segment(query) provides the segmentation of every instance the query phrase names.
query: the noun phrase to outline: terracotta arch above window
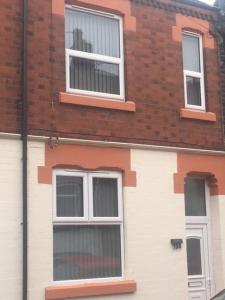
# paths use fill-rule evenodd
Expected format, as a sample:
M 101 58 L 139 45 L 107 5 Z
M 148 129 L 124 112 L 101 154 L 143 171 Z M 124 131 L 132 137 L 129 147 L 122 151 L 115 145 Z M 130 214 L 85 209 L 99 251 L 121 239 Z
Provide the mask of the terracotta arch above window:
M 99 170 L 120 171 L 122 174 L 122 182 L 123 186 L 128 186 L 132 187 L 136 186 L 136 172 L 131 169 L 131 149 L 112 148 L 93 146 L 78 145 L 66 144 L 61 144 L 52 150 L 46 143 L 45 148 L 45 166 L 38 166 L 38 182 L 46 184 L 52 184 L 52 172 L 54 168 L 60 168 L 88 170 Z
M 209 187 L 210 195 L 225 195 L 225 188 L 224 184 L 225 180 L 225 175 L 223 171 L 225 167 L 225 157 L 223 156 L 202 155 L 198 154 L 182 153 L 177 153 L 177 173 L 174 174 L 174 193 L 184 193 L 184 187 L 185 179 L 188 175 L 191 176 L 199 176 L 206 179 L 206 182 Z

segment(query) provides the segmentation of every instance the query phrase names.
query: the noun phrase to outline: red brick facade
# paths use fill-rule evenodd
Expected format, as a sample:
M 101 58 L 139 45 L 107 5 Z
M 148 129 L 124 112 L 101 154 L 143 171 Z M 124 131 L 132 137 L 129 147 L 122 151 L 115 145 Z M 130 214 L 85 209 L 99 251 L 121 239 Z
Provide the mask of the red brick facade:
M 184 101 L 181 42 L 173 39 L 172 29 L 176 24 L 176 14 L 194 16 L 196 24 L 203 19 L 208 20 L 210 27 L 210 33 L 214 31 L 215 12 L 182 4 L 171 0 L 166 3 L 147 1 L 131 1 L 131 14 L 136 20 L 136 30 L 131 30 L 124 26 L 125 62 L 125 80 L 126 100 L 136 102 L 136 112 L 108 109 L 67 104 L 59 102 L 59 92 L 65 92 L 65 70 L 64 17 L 53 13 L 52 6 L 52 0 L 29 1 L 28 86 L 29 116 L 28 125 L 30 134 L 100 140 L 165 145 L 196 148 L 223 149 L 223 135 L 220 97 L 219 64 L 217 42 L 215 38 L 215 49 L 204 47 L 204 55 L 207 111 L 216 114 L 216 122 L 180 118 L 180 109 L 184 107 Z M 1 19 L 3 14 L 5 19 L 0 31 L 5 39 L 5 45 L 0 45 L 1 62 L 0 60 L 1 80 L 3 86 L 0 97 L 2 105 L 0 123 L 0 130 L 4 132 L 17 132 L 19 128 L 19 113 L 16 105 L 20 95 L 20 77 L 19 70 L 21 53 L 19 47 L 21 46 L 20 1 L 9 1 L 3 0 L 1 4 Z M 72 0 L 66 2 L 72 4 L 87 5 L 86 2 Z M 108 9 L 104 7 L 103 0 L 101 10 Z M 188 28 L 195 30 L 195 25 L 193 21 L 193 28 Z M 146 2 L 146 5 L 137 2 Z
M 10 133 L 18 132 L 20 127 L 21 89 L 22 43 L 22 0 L 2 0 L 0 3 L 0 20 L 1 24 L 0 29 L 0 101 L 1 105 L 0 114 L 0 132 L 12 132 Z

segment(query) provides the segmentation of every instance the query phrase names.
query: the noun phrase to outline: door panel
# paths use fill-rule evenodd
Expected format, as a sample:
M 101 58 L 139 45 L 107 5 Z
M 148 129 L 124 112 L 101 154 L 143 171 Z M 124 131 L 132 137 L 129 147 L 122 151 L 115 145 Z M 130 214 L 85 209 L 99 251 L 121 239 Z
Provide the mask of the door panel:
M 209 260 L 208 239 L 207 224 L 187 224 L 186 232 L 187 232 L 186 244 L 187 248 L 187 256 L 188 278 L 188 288 L 189 300 L 210 300 L 210 287 L 208 283 L 210 278 Z
M 205 292 L 203 291 L 199 291 L 201 292 L 193 292 L 190 294 L 189 295 L 189 300 L 203 300 L 207 299 L 206 296 Z

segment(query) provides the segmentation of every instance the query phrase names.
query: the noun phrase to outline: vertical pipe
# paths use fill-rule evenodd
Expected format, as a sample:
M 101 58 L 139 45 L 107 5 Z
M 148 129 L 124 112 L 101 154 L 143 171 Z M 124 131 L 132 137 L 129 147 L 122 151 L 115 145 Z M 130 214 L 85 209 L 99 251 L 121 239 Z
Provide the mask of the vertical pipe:
M 27 300 L 28 272 L 28 266 L 27 262 L 28 260 L 27 253 L 28 255 L 27 246 L 27 46 L 28 12 L 28 0 L 23 0 L 23 40 L 22 49 L 23 53 L 22 54 L 22 121 L 21 128 L 22 150 L 22 192 L 23 202 L 22 206 L 23 212 L 23 256 L 22 277 L 22 299 Z

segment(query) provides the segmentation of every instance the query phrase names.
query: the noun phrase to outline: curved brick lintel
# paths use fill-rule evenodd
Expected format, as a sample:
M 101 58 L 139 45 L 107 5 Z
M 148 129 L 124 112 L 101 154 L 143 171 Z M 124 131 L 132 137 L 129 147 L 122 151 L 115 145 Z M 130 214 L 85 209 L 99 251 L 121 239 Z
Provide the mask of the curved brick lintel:
M 71 168 L 75 169 L 98 170 L 108 170 L 121 171 L 123 175 L 123 186 L 128 186 L 132 187 L 136 186 L 136 172 L 131 170 L 131 156 L 130 149 L 112 148 L 92 146 L 71 145 L 67 144 L 63 144 L 59 145 L 52 149 L 46 144 L 45 149 L 45 166 L 38 166 L 38 183 L 51 184 L 52 182 L 52 170 L 55 168 Z
M 198 154 L 182 153 L 177 153 L 177 172 L 174 176 L 174 193 L 184 193 L 184 187 L 185 177 L 188 175 L 195 175 L 204 176 L 207 180 L 210 190 L 210 195 L 225 195 L 225 156 L 202 155 Z

